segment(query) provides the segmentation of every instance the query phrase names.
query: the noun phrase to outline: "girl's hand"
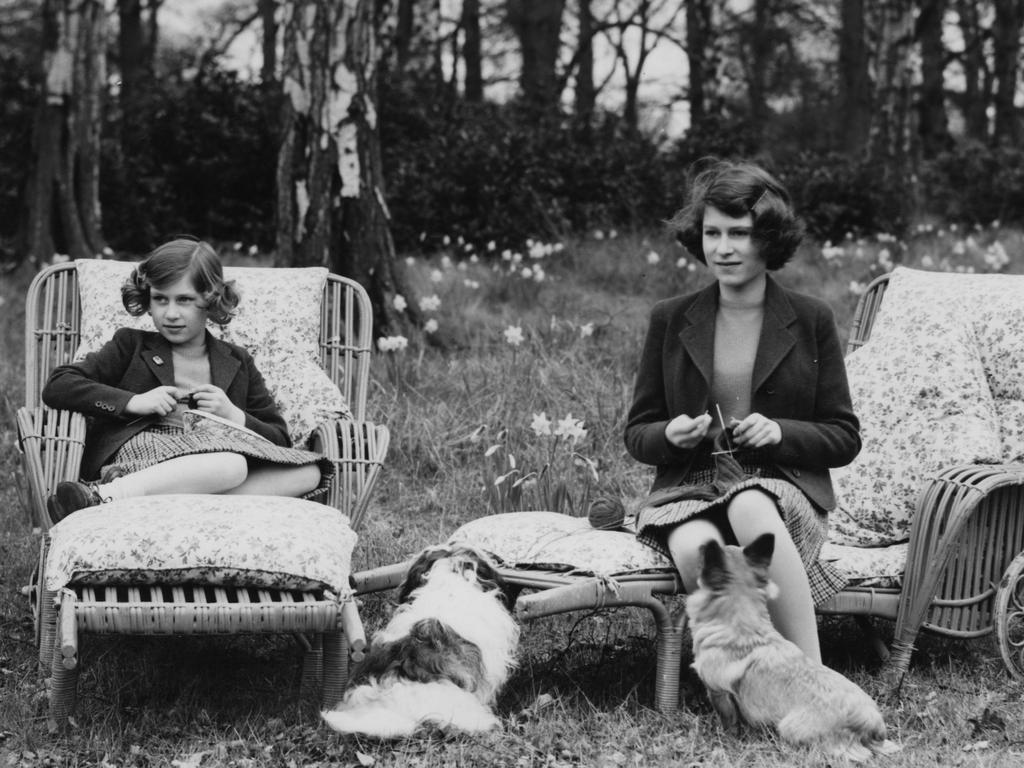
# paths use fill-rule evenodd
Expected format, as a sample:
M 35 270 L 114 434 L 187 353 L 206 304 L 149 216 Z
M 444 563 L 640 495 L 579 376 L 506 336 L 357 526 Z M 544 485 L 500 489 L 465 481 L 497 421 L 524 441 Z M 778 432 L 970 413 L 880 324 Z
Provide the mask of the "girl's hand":
M 692 449 L 704 438 L 712 421 L 710 414 L 703 414 L 694 418 L 682 414 L 670 420 L 665 429 L 665 435 L 669 442 L 680 448 L 687 449 Z
M 159 386 L 145 393 L 134 395 L 128 402 L 125 409 L 126 413 L 141 416 L 154 415 L 165 416 L 174 410 L 178 395 L 178 389 L 172 386 Z
M 782 438 L 781 428 L 777 423 L 758 413 L 752 413 L 741 421 L 735 422 L 732 431 L 732 440 L 737 447 L 753 449 L 760 448 L 765 446 L 779 444 Z
M 191 392 L 196 404 L 195 409 L 221 417 L 240 425 L 245 425 L 245 415 L 244 411 L 232 403 L 222 389 L 211 384 L 198 386 Z

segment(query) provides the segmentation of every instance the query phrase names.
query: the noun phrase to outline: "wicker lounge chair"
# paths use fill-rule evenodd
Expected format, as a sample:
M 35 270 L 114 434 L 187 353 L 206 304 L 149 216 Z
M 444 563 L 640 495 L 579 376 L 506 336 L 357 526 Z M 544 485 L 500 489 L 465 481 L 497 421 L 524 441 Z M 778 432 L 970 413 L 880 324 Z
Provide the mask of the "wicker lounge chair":
M 138 583 L 125 574 L 71 580 L 58 590 L 48 588 L 46 570 L 53 526 L 46 509 L 46 498 L 59 481 L 77 479 L 85 434 L 85 419 L 79 414 L 51 409 L 40 404 L 40 390 L 54 367 L 73 360 L 82 339 L 83 319 L 80 271 L 74 262 L 45 267 L 30 286 L 26 304 L 26 402 L 16 415 L 32 514 L 43 533 L 38 566 L 27 592 L 33 604 L 40 663 L 49 680 L 51 726 L 61 727 L 75 710 L 79 644 L 84 633 L 175 634 L 294 633 L 306 649 L 302 682 L 319 691 L 324 707 L 339 701 L 346 683 L 350 655 L 358 656 L 365 645 L 362 627 L 347 584 L 341 590 L 312 582 L 279 587 L 247 582 L 244 572 L 228 581 L 160 581 L 160 576 Z M 316 425 L 307 444 L 334 461 L 337 471 L 325 505 L 275 497 L 188 496 L 182 505 L 194 511 L 233 499 L 259 498 L 262 506 L 282 504 L 282 514 L 306 516 L 345 536 L 349 547 L 356 541 L 351 529 L 359 526 L 388 448 L 388 428 L 365 421 L 371 342 L 372 311 L 365 290 L 353 281 L 320 270 L 319 281 L 312 283 L 308 314 L 312 328 L 311 350 L 320 360 L 308 362 L 329 389 L 339 390 L 354 417 L 326 419 Z M 87 527 L 113 504 L 79 511 L 62 522 Z M 282 269 L 249 269 L 250 276 L 265 272 L 271 291 L 290 282 Z M 295 529 L 290 535 L 301 544 L 304 531 Z M 249 509 L 238 509 L 242 526 Z M 282 323 L 281 317 L 269 317 L 272 323 Z
M 869 616 L 896 621 L 893 653 L 872 633 L 875 646 L 887 661 L 884 668 L 891 683 L 897 683 L 907 670 L 914 642 L 920 629 L 955 637 L 977 637 L 996 631 L 1005 663 L 1013 676 L 1024 680 L 1024 465 L 978 465 L 953 467 L 931 480 L 921 492 L 906 553 L 906 567 L 898 587 L 849 586 L 819 610 L 825 614 L 854 614 L 869 631 Z M 515 603 L 517 615 L 522 621 L 572 611 L 634 606 L 649 608 L 657 628 L 655 706 L 668 713 L 679 707 L 679 677 L 685 631 L 685 613 L 664 598 L 683 594 L 681 583 L 667 561 L 660 570 L 647 563 L 637 570 L 628 570 L 631 533 L 588 531 L 586 521 L 568 518 L 524 546 L 510 545 L 503 539 L 538 522 L 545 525 L 552 513 L 507 513 L 489 519 L 509 518 L 503 531 L 478 537 L 481 529 L 474 520 L 454 535 L 476 542 L 507 560 L 501 574 L 516 588 L 524 590 Z M 888 275 L 872 282 L 857 306 L 848 351 L 858 348 L 868 340 L 888 283 Z M 353 574 L 357 594 L 392 588 L 402 580 L 407 564 L 401 563 Z M 592 553 L 584 551 L 576 562 L 566 548 L 570 539 L 608 536 L 605 552 L 618 552 L 620 563 L 589 563 Z M 555 551 L 558 569 L 542 567 Z M 515 520 L 522 515 L 541 515 L 536 518 Z

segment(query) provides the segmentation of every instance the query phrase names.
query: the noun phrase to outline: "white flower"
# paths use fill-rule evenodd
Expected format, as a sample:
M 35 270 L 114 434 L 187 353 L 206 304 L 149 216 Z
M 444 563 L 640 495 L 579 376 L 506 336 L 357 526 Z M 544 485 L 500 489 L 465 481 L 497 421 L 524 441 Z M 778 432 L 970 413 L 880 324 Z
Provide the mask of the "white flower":
M 676 264 L 677 268 L 681 269 L 686 267 L 688 262 L 687 258 L 684 256 L 682 256 L 677 259 Z
M 849 289 L 854 296 L 859 296 L 865 292 L 867 286 L 863 283 L 856 281 L 851 281 L 849 285 Z
M 441 258 L 441 266 L 443 269 L 447 269 L 451 268 L 452 264 L 451 258 L 447 254 Z
M 661 258 L 657 252 L 652 249 L 647 253 L 646 258 L 648 265 L 656 265 L 660 262 Z
M 471 279 L 463 279 L 463 285 L 470 290 L 474 290 L 479 289 L 480 285 L 478 281 Z
M 523 267 L 519 275 L 524 279 L 529 279 L 533 277 L 533 272 L 530 267 Z
M 55 253 L 52 259 L 53 264 L 69 262 L 70 258 L 68 254 L 59 254 Z
M 563 436 L 569 438 L 573 444 L 586 436 L 587 431 L 583 426 L 583 420 L 572 419 L 571 413 L 564 418 L 558 421 L 554 431 L 554 436 Z
M 425 322 L 424 327 L 424 331 L 429 334 L 435 333 L 438 329 L 439 326 L 437 320 L 432 317 Z
M 512 254 L 511 260 L 513 265 L 517 265 L 522 262 L 523 258 L 521 253 L 516 252 Z
M 405 260 L 406 265 L 410 266 L 410 267 L 415 265 L 415 258 L 411 256 L 407 256 Z
M 528 255 L 532 259 L 539 259 L 544 257 L 548 252 L 546 246 L 542 243 L 536 242 L 529 245 Z
M 921 259 L 921 266 L 928 268 L 934 267 L 934 260 L 930 254 L 924 254 Z
M 402 335 L 382 337 L 378 339 L 378 350 L 385 352 L 402 351 L 408 346 L 408 339 Z
M 534 268 L 533 273 L 533 278 L 535 282 L 543 282 L 546 276 L 545 272 L 539 265 Z
M 471 255 L 469 259 L 470 263 L 475 264 L 479 263 L 479 258 L 477 254 L 475 254 L 475 253 Z
M 248 250 L 249 257 L 250 256 L 254 256 L 258 254 L 258 246 L 256 245 L 251 245 Z
M 608 238 L 611 239 L 615 239 L 617 236 L 617 230 L 613 228 L 613 229 L 609 230 L 608 234 Z
M 436 293 L 430 296 L 422 298 L 419 303 L 420 309 L 425 312 L 437 311 L 441 305 L 441 299 Z
M 406 299 L 400 294 L 396 294 L 393 300 L 393 305 L 396 311 L 400 312 L 404 312 L 408 305 Z
M 436 283 L 440 283 L 443 279 L 443 272 L 438 269 L 433 269 L 430 274 L 430 278 L 432 282 Z
M 512 253 L 510 249 L 506 249 L 502 251 L 501 257 L 503 261 L 510 261 L 512 257 Z
M 451 240 L 450 236 L 446 235 L 445 235 L 442 240 L 442 244 L 447 247 L 451 244 Z
M 953 253 L 958 256 L 962 255 L 966 252 L 966 248 L 965 244 L 962 240 L 958 240 L 954 245 L 952 249 Z
M 514 347 L 519 346 L 524 340 L 524 335 L 520 326 L 508 326 L 504 331 L 504 336 L 507 343 Z
M 551 423 L 545 412 L 541 412 L 533 414 L 533 416 L 530 427 L 536 436 L 547 436 L 552 434 Z
M 603 231 L 599 230 L 595 230 L 593 234 L 593 238 L 596 240 L 602 240 L 604 239 L 604 235 Z
M 110 257 L 114 255 L 113 249 L 108 246 L 103 246 L 102 253 L 104 257 Z
M 233 250 L 238 251 L 239 251 L 243 250 L 244 246 L 243 242 L 237 241 L 239 242 L 235 242 L 233 246 Z
M 496 247 L 496 243 L 494 240 L 490 240 L 487 244 L 486 249 L 488 250 L 487 251 L 491 252 L 495 251 Z
M 586 338 L 592 336 L 594 329 L 594 322 L 590 322 L 580 326 L 579 330 L 582 338 Z

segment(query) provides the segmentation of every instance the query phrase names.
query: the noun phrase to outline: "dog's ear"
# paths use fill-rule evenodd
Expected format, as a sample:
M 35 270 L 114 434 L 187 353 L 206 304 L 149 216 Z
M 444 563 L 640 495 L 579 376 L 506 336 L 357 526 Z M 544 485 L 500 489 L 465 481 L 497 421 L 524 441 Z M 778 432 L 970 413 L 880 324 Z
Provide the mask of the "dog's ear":
M 720 589 L 727 584 L 729 577 L 725 562 L 725 554 L 723 548 L 716 540 L 712 539 L 700 546 L 700 550 L 702 561 L 701 576 L 700 580 L 708 589 Z
M 399 588 L 398 597 L 398 603 L 405 603 L 413 591 L 425 583 L 425 576 L 431 569 L 438 559 L 448 556 L 449 550 L 443 547 L 432 547 L 422 551 L 413 562 L 406 574 L 405 578 Z
M 751 566 L 767 569 L 770 565 L 774 550 L 774 534 L 770 533 L 764 533 L 744 548 L 743 552 L 748 562 Z

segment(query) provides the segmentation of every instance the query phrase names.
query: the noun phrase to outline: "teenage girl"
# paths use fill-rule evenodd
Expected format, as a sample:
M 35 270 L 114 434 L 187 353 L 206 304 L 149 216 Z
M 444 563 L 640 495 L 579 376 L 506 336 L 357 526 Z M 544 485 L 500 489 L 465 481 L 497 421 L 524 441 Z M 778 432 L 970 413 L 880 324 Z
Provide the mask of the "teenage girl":
M 54 522 L 79 509 L 127 497 L 175 493 L 230 493 L 314 497 L 326 491 L 334 467 L 319 454 L 291 447 L 287 427 L 248 351 L 219 339 L 207 331 L 207 319 L 222 325 L 229 322 L 240 298 L 232 281 L 225 281 L 219 257 L 209 244 L 181 235 L 157 248 L 135 268 L 122 288 L 122 302 L 130 315 L 151 314 L 156 332 L 121 328 L 101 349 L 81 361 L 54 369 L 41 396 L 50 407 L 79 411 L 89 418 L 81 476 L 93 482 L 61 482 L 47 503 Z M 187 429 L 183 415 L 189 409 L 218 418 L 197 420 L 209 428 Z

